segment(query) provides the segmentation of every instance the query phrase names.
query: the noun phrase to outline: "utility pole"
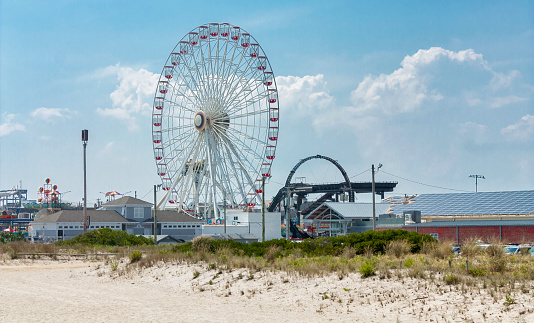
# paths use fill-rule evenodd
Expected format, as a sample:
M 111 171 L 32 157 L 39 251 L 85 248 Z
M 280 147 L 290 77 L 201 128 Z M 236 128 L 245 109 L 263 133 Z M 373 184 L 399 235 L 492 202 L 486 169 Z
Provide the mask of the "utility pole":
M 153 214 L 154 220 L 154 242 L 157 246 L 157 222 L 156 218 L 157 206 L 157 199 L 156 192 L 157 187 L 154 183 L 154 216 Z
M 482 175 L 472 175 L 468 176 L 471 178 L 475 178 L 476 184 L 476 192 L 478 192 L 478 181 L 479 177 L 480 179 L 484 179 L 486 178 Z
M 373 231 L 376 231 L 376 218 L 375 199 L 375 168 L 373 163 L 372 166 L 372 195 L 373 215 Z M 382 166 L 383 165 L 379 163 L 378 167 L 377 168 L 377 173 Z
M 224 225 L 224 232 L 226 235 L 227 231 L 227 226 L 226 228 L 227 222 L 226 205 L 226 191 L 224 191 L 223 204 L 223 211 L 224 219 L 223 217 Z
M 290 218 L 289 213 L 290 195 L 290 190 L 288 186 L 286 193 L 286 204 L 285 208 L 286 218 L 286 239 L 289 240 L 290 238 Z
M 375 200 L 375 173 L 374 164 L 372 164 L 372 196 L 373 214 L 373 231 L 376 231 L 376 219 Z
M 266 241 L 265 240 L 265 176 L 263 176 L 262 179 L 262 242 Z
M 83 208 L 84 234 L 87 233 L 87 229 L 88 225 L 87 220 L 87 195 L 86 174 L 86 148 L 88 140 L 88 129 L 83 129 L 82 132 L 83 154 L 83 165 L 84 187 L 84 203 Z

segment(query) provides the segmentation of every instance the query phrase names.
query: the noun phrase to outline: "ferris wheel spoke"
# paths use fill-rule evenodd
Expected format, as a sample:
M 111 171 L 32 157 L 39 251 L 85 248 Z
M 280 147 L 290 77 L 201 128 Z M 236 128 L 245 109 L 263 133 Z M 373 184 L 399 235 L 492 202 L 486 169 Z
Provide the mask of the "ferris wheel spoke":
M 242 84 L 244 79 L 248 76 L 248 73 L 251 69 L 251 65 L 253 61 L 252 59 L 245 59 L 245 51 L 243 50 L 240 57 L 239 62 L 235 65 L 235 69 L 229 74 L 232 76 L 228 83 L 233 86 L 227 88 L 228 92 L 224 93 L 224 100 L 229 102 L 229 98 L 236 94 L 237 88 L 240 84 Z M 239 73 L 242 61 L 245 61 L 246 65 L 244 66 L 243 73 Z M 239 78 L 235 79 L 238 74 L 240 75 Z
M 232 149 L 232 153 L 233 152 L 248 164 L 248 169 L 256 169 L 255 164 L 260 165 L 262 164 L 263 158 L 259 153 L 253 150 L 241 140 L 235 136 L 225 136 L 225 142 L 232 147 L 237 147 L 237 149 Z
M 216 74 L 220 76 L 221 80 L 222 81 L 215 84 L 215 88 L 217 93 L 222 93 L 225 82 L 225 64 L 224 64 L 227 60 L 228 46 L 230 42 L 226 38 L 223 45 L 224 49 L 222 49 L 222 56 L 220 60 L 218 60 L 217 68 L 217 72 Z
M 262 146 L 266 146 L 266 142 L 260 140 L 252 136 L 248 135 L 244 132 L 234 128 L 233 128 L 228 132 L 232 132 L 232 136 L 241 137 L 242 137 L 250 141 Z M 224 129 L 216 129 L 216 132 L 220 135 L 218 136 L 224 137 L 222 136 L 229 138 L 230 136 L 226 134 L 223 133 Z
M 265 108 L 263 109 L 255 111 L 247 112 L 246 112 L 239 114 L 229 114 L 230 121 L 231 120 L 246 118 L 252 116 L 261 115 L 259 116 L 264 115 L 268 116 L 269 110 L 270 109 Z
M 202 82 L 203 86 L 201 87 L 202 91 L 204 97 L 209 97 L 210 93 L 209 84 L 209 75 L 210 75 L 206 66 L 206 64 L 200 64 L 200 62 L 196 62 L 196 57 L 194 57 L 196 66 L 200 65 L 202 69 L 202 74 L 200 74 L 200 68 L 199 71 L 199 80 Z M 202 41 L 198 44 L 200 45 L 198 49 L 198 50 L 200 54 L 200 58 L 201 62 L 209 62 L 210 57 L 209 54 L 209 48 L 205 51 L 203 50 L 204 48 L 209 46 L 209 42 Z M 208 55 L 207 57 L 205 56 Z
M 231 134 L 232 135 L 227 137 L 232 140 L 234 142 L 239 143 L 242 147 L 242 151 L 246 151 L 253 155 L 252 157 L 257 160 L 263 160 L 263 156 L 258 154 L 258 153 L 250 149 L 248 145 L 239 138 L 240 137 L 252 143 L 254 143 L 264 148 L 267 145 L 266 142 L 263 142 L 258 139 L 248 135 L 245 133 L 238 131 L 234 131 L 237 133 L 235 134 L 231 133 Z M 262 150 L 261 154 L 262 152 L 263 154 L 263 148 Z
M 179 55 L 183 59 L 181 63 L 172 69 L 177 72 L 177 74 L 181 76 L 180 81 L 180 84 L 175 76 L 173 84 L 183 87 L 181 82 L 183 82 L 183 86 L 191 90 L 193 96 L 199 101 L 199 97 L 194 93 L 194 89 L 198 88 L 198 84 L 196 83 L 196 79 L 195 74 L 197 75 L 199 74 L 198 69 L 194 74 L 190 66 L 190 61 L 193 59 L 186 57 L 189 55 Z M 178 87 L 173 88 L 181 92 Z M 193 86 L 190 82 L 194 82 Z
M 170 92 L 174 95 L 169 100 L 165 100 L 165 102 L 167 102 L 173 106 L 181 107 L 186 108 L 187 106 L 187 102 L 193 106 L 198 104 L 198 100 L 199 100 L 195 92 L 190 90 L 189 91 L 189 95 L 185 92 L 181 90 L 181 86 L 176 88 L 174 83 L 171 87 L 172 87 L 172 92 Z M 174 98 L 180 98 L 180 103 L 178 102 L 173 102 L 172 99 Z M 185 87 L 189 88 L 189 84 Z M 197 100 L 192 100 L 195 99 Z M 179 104 L 182 103 L 184 104 Z
M 244 156 L 240 154 L 238 149 L 234 146 L 232 142 L 226 138 L 221 141 L 227 150 L 228 155 L 232 158 L 233 157 L 237 163 L 241 170 L 241 172 L 235 171 L 236 179 L 239 173 L 244 174 L 249 185 L 253 184 L 252 178 L 249 176 L 250 170 L 254 170 L 254 166 L 250 163 L 248 169 L 245 164 L 241 161 L 248 159 L 242 159 Z M 239 187 L 244 198 L 246 198 L 246 191 L 243 187 Z M 235 164 L 233 164 L 234 170 L 235 168 Z M 239 186 L 239 181 L 237 183 Z M 241 183 L 242 185 L 245 183 Z

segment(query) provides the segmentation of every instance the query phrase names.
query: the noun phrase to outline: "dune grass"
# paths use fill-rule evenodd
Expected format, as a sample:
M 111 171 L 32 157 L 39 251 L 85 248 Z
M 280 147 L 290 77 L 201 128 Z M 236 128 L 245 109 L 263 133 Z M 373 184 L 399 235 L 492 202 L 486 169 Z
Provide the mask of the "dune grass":
M 23 241 L 19 241 L 0 244 L 0 253 L 7 255 L 3 259 L 17 258 L 16 254 L 33 253 L 66 253 L 74 254 L 87 253 L 109 265 L 111 275 L 123 275 L 136 270 L 164 264 L 172 265 L 177 263 L 201 266 L 207 271 L 228 272 L 238 269 L 247 269 L 250 275 L 264 271 L 279 271 L 306 277 L 315 277 L 334 274 L 341 280 L 351 273 L 359 273 L 363 279 L 417 279 L 430 280 L 436 284 L 458 288 L 484 289 L 491 293 L 501 295 L 513 295 L 517 293 L 532 293 L 534 278 L 534 257 L 529 254 L 505 255 L 501 245 L 494 244 L 484 250 L 477 248 L 473 241 L 469 242 L 462 248 L 463 256 L 454 255 L 450 243 L 438 242 L 428 236 L 412 233 L 408 235 L 396 232 L 386 232 L 381 234 L 363 234 L 334 238 L 315 239 L 297 243 L 284 240 L 273 240 L 262 243 L 244 244 L 231 241 L 220 241 L 204 236 L 198 237 L 191 242 L 181 244 L 157 246 L 143 243 L 135 246 L 110 246 L 74 244 L 70 245 L 58 244 L 33 244 Z M 98 254 L 116 253 L 112 256 L 98 256 Z

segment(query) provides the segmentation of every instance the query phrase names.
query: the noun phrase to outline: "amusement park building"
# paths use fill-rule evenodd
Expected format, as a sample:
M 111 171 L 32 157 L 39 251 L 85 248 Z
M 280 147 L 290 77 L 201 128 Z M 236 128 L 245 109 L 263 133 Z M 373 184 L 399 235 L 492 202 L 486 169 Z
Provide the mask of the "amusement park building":
M 471 238 L 479 238 L 487 241 L 494 240 L 513 243 L 534 242 L 534 191 L 511 191 L 507 192 L 487 192 L 443 194 L 424 194 L 400 197 L 391 197 L 376 205 L 376 230 L 397 229 L 409 230 L 431 235 L 440 240 L 461 243 Z M 327 202 L 312 211 L 305 219 L 305 223 L 314 235 L 339 235 L 372 230 L 372 204 Z

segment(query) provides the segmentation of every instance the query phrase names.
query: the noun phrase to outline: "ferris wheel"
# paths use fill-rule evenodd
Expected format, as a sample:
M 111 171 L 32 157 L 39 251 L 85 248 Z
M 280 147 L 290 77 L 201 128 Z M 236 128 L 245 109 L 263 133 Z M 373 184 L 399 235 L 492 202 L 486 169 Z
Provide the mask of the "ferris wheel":
M 155 161 L 165 195 L 157 207 L 173 206 L 193 216 L 208 218 L 219 218 L 224 207 L 228 208 L 253 207 L 260 202 L 262 177 L 269 177 L 278 139 L 279 109 L 276 82 L 269 62 L 262 48 L 251 35 L 239 27 L 224 23 L 212 23 L 196 27 L 181 39 L 170 54 L 160 76 L 154 100 L 152 119 L 152 135 Z

